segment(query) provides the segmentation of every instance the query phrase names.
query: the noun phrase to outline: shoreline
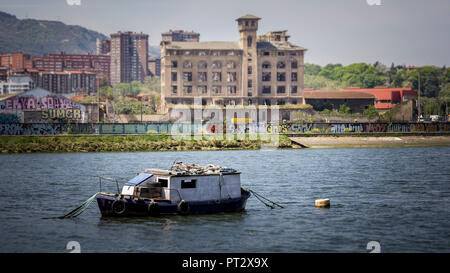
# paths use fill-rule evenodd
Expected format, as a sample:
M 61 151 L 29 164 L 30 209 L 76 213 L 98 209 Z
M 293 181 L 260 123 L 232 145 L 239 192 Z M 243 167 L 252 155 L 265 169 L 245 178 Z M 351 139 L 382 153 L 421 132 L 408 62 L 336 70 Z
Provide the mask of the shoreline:
M 302 145 L 306 148 L 310 148 L 314 149 L 319 148 L 387 148 L 410 147 L 442 146 L 450 146 L 450 136 L 375 136 L 367 137 L 359 136 L 361 137 L 349 136 L 318 136 L 316 137 L 291 137 L 290 139 L 294 142 Z

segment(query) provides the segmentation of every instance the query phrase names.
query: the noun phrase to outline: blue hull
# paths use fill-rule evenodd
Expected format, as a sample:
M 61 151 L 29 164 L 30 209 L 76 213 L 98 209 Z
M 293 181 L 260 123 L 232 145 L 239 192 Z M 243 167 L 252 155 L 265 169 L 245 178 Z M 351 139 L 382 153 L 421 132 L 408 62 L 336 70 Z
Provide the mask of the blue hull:
M 194 214 L 202 214 L 226 212 L 237 212 L 245 210 L 246 201 L 250 196 L 250 192 L 242 189 L 241 192 L 241 197 L 232 199 L 220 200 L 183 202 L 183 204 L 175 204 L 165 200 L 155 200 L 153 202 L 146 200 L 136 200 L 121 198 L 119 200 L 119 195 L 112 195 L 99 193 L 96 197 L 99 208 L 102 216 L 116 216 L 120 217 L 141 216 L 154 216 L 179 214 L 183 215 Z

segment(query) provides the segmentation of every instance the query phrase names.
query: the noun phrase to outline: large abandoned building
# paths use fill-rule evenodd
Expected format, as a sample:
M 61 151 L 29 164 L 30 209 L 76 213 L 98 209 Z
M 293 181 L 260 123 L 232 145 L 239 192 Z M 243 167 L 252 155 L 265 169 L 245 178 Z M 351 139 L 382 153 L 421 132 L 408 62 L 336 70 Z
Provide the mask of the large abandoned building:
M 194 104 L 194 97 L 201 97 L 201 105 L 271 105 L 304 104 L 303 86 L 304 64 L 304 53 L 306 49 L 288 42 L 287 30 L 269 32 L 261 36 L 257 36 L 259 18 L 252 15 L 246 15 L 237 19 L 240 38 L 239 42 L 174 42 L 162 41 L 161 80 L 162 97 L 160 111 L 165 112 L 175 104 Z

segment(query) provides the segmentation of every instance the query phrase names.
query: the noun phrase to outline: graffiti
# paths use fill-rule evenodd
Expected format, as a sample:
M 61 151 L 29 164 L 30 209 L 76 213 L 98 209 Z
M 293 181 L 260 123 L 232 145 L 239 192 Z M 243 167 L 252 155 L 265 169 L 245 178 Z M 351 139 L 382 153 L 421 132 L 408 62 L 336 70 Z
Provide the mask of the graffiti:
M 37 97 L 32 95 L 27 96 L 17 96 L 4 100 L 0 106 L 0 110 L 30 110 L 53 109 L 80 109 L 80 105 L 73 101 L 67 98 L 63 97 L 59 97 L 54 95 L 40 96 Z
M 18 115 L 10 113 L 0 113 L 0 123 L 6 124 L 13 123 L 19 123 L 20 121 L 20 117 L 19 119 Z
M 0 115 L 1 122 L 0 125 L 0 135 L 47 135 L 70 134 L 164 134 L 172 133 L 192 135 L 201 133 L 214 134 L 220 134 L 224 133 L 233 134 L 280 133 L 298 133 L 307 134 L 311 133 L 336 134 L 356 132 L 367 133 L 400 132 L 400 133 L 417 132 L 429 133 L 440 132 L 450 132 L 450 123 L 395 123 L 391 124 L 379 123 L 314 123 L 296 124 L 284 123 L 280 125 L 276 125 L 264 123 L 227 123 L 225 127 L 218 123 L 193 124 L 189 123 L 138 123 L 134 124 L 130 123 L 103 124 L 83 123 L 34 123 L 28 124 L 24 123 L 8 122 L 7 116 L 3 117 Z
M 52 119 L 65 119 L 63 118 L 72 119 L 81 119 L 81 110 L 77 109 L 50 109 L 46 110 L 41 111 L 41 117 L 43 120 Z

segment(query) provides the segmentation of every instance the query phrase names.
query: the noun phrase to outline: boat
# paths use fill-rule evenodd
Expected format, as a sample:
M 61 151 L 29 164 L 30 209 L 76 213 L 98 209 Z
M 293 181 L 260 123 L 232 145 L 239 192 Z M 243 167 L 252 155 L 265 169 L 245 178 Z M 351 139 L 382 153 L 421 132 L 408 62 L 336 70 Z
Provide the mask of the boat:
M 180 162 L 173 164 L 171 168 L 166 170 L 160 169 L 147 169 L 125 183 L 119 193 L 119 184 L 117 184 L 117 193 L 101 192 L 102 186 L 100 177 L 100 192 L 95 196 L 102 216 L 108 217 L 113 216 L 125 217 L 134 216 L 149 216 L 172 215 L 177 214 L 181 215 L 244 211 L 247 199 L 251 196 L 250 190 L 241 187 L 240 172 L 234 169 L 210 164 L 206 166 L 202 166 L 195 164 L 184 164 Z

